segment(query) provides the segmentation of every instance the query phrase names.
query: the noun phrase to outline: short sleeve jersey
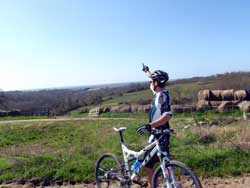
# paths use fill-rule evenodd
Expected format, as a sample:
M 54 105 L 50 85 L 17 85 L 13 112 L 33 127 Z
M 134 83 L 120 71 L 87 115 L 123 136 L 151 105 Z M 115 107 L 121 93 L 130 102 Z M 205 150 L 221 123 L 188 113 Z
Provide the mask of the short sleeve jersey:
M 154 99 L 152 102 L 151 107 L 149 119 L 149 122 L 152 122 L 158 119 L 163 115 L 165 114 L 172 115 L 171 106 L 171 100 L 169 94 L 170 93 L 166 90 L 163 90 L 155 94 Z M 169 128 L 169 124 L 168 122 L 158 128 L 163 129 Z

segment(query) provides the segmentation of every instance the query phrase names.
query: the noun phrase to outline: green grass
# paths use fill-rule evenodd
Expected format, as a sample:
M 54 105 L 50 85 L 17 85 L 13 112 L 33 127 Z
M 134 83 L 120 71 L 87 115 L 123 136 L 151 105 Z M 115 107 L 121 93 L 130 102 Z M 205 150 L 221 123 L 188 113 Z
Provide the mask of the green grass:
M 8 116 L 4 117 L 0 117 L 0 121 L 9 120 L 20 120 L 35 119 L 48 119 L 48 116 Z
M 115 104 L 128 102 L 131 103 L 139 101 L 141 99 L 151 99 L 152 97 L 152 92 L 148 89 L 146 90 L 135 92 L 123 94 L 122 96 L 114 96 L 112 97 L 113 99 L 108 100 L 102 103 L 102 105 L 104 105 L 111 106 Z
M 53 123 L 34 122 L 26 124 L 0 125 L 0 143 L 1 149 L 6 152 L 2 152 L 2 157 L 0 161 L 0 171 L 5 171 L 0 176 L 0 181 L 3 180 L 22 178 L 41 177 L 41 178 L 50 177 L 56 179 L 84 181 L 88 181 L 93 180 L 93 175 L 95 163 L 100 154 L 104 152 L 112 152 L 120 154 L 118 136 L 112 129 L 113 126 L 132 126 L 134 131 L 135 126 L 142 123 L 142 121 L 113 121 L 108 120 L 102 121 L 92 121 L 57 122 Z M 11 148 L 15 148 L 20 153 L 12 153 L 7 156 L 4 155 Z M 4 170 L 9 164 L 11 169 Z M 144 140 L 141 136 L 135 140 Z M 33 153 L 28 149 L 32 147 L 34 151 Z M 36 151 L 34 146 L 35 146 L 41 149 Z M 23 148 L 21 152 L 17 148 Z M 127 132 L 124 136 L 128 137 Z
M 84 117 L 88 116 L 88 113 L 82 113 L 81 110 L 77 109 L 79 110 L 75 110 L 68 113 L 69 116 L 74 117 Z
M 238 175 L 239 175 L 250 172 L 250 163 L 249 159 L 250 157 L 250 153 L 235 149 L 227 149 L 221 150 L 215 149 L 217 150 L 209 150 L 205 152 L 205 150 L 203 155 L 199 154 L 198 154 L 195 158 L 193 154 L 186 158 L 183 158 L 183 161 L 188 164 L 191 168 L 195 168 L 199 174 L 209 176 L 224 176 L 225 174 Z
M 147 135 L 140 136 L 135 133 L 136 126 L 147 122 L 146 118 L 135 120 L 122 120 L 118 119 L 73 121 L 57 122 L 34 122 L 14 124 L 0 124 L 0 181 L 13 180 L 24 178 L 28 179 L 33 177 L 55 179 L 60 179 L 66 181 L 72 180 L 84 182 L 89 182 L 94 180 L 94 170 L 96 161 L 103 152 L 115 153 L 121 160 L 122 158 L 118 135 L 111 129 L 114 127 L 126 126 L 129 128 L 124 133 L 124 140 L 128 143 L 130 148 L 138 150 L 146 144 Z M 177 136 L 171 136 L 171 152 L 177 160 L 184 162 L 200 175 L 209 175 L 213 176 L 230 175 L 236 175 L 250 172 L 250 163 L 249 165 L 250 152 L 230 147 L 217 147 L 216 145 L 219 139 L 222 146 L 225 141 L 221 139 L 221 134 L 216 131 L 215 139 L 208 143 L 204 142 L 197 142 L 198 135 L 192 128 L 183 130 L 185 118 L 174 118 L 171 125 L 176 128 Z M 242 127 L 241 122 L 234 125 L 225 125 L 225 127 Z M 191 118 L 186 118 L 187 122 Z
M 184 113 L 182 113 L 174 114 L 174 117 L 177 118 L 183 118 L 192 117 L 194 116 L 200 120 L 205 119 L 211 119 L 223 117 L 241 117 L 243 116 L 243 112 L 237 109 L 233 109 L 235 110 L 229 110 L 224 112 L 220 112 L 213 110 L 207 110 L 203 112 Z
M 128 113 L 115 113 L 107 112 L 109 113 L 104 113 L 100 114 L 100 117 L 115 118 L 142 118 L 146 119 L 148 116 L 148 114 L 144 112 L 140 112 Z

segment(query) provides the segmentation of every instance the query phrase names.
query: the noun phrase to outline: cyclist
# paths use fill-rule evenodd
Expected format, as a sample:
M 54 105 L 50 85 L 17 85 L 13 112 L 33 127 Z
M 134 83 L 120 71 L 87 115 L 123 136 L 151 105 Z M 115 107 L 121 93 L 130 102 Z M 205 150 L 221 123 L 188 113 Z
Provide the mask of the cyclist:
M 151 79 L 150 84 L 150 88 L 154 94 L 154 98 L 151 105 L 151 108 L 149 116 L 149 123 L 144 125 L 139 126 L 137 129 L 137 133 L 139 134 L 143 134 L 147 131 L 152 129 L 150 128 L 163 129 L 161 130 L 169 129 L 169 122 L 172 116 L 170 100 L 169 92 L 165 89 L 166 84 L 169 79 L 168 74 L 165 72 L 161 70 L 157 70 L 152 73 L 150 72 L 148 67 L 144 65 L 143 66 L 143 70 L 148 76 Z M 144 168 L 144 170 L 148 177 L 151 186 L 152 188 L 152 183 L 153 169 L 154 165 L 160 160 L 156 154 L 146 165 Z M 169 135 L 161 135 L 161 137 L 159 141 L 161 149 L 162 150 L 168 153 L 169 153 Z M 148 141 L 150 143 L 154 140 L 154 136 L 149 134 Z

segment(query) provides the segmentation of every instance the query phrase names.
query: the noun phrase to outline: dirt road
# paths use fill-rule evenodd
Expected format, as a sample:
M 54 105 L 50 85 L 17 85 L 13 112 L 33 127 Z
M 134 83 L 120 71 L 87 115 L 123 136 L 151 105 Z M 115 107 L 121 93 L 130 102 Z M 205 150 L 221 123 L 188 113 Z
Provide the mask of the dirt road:
M 242 177 L 231 177 L 223 178 L 217 177 L 205 178 L 201 178 L 201 180 L 203 188 L 250 188 L 250 174 Z M 93 184 L 84 184 L 72 185 L 58 186 L 60 185 L 52 186 L 36 186 L 28 184 L 23 185 L 14 183 L 10 183 L 12 184 L 4 184 L 0 185 L 0 188 L 31 188 L 35 187 L 40 188 L 95 188 L 95 185 Z

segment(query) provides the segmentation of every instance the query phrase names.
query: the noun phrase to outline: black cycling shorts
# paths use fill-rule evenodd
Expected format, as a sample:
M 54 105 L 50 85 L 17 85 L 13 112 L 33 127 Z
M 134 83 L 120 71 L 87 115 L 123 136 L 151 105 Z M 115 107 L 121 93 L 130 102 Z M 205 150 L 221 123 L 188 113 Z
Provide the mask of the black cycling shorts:
M 162 135 L 159 140 L 160 147 L 162 151 L 167 152 L 169 155 L 169 140 L 170 136 L 168 135 Z M 149 161 L 145 166 L 145 167 L 149 168 L 153 168 L 156 163 L 159 162 L 159 157 L 157 156 L 157 152 Z

